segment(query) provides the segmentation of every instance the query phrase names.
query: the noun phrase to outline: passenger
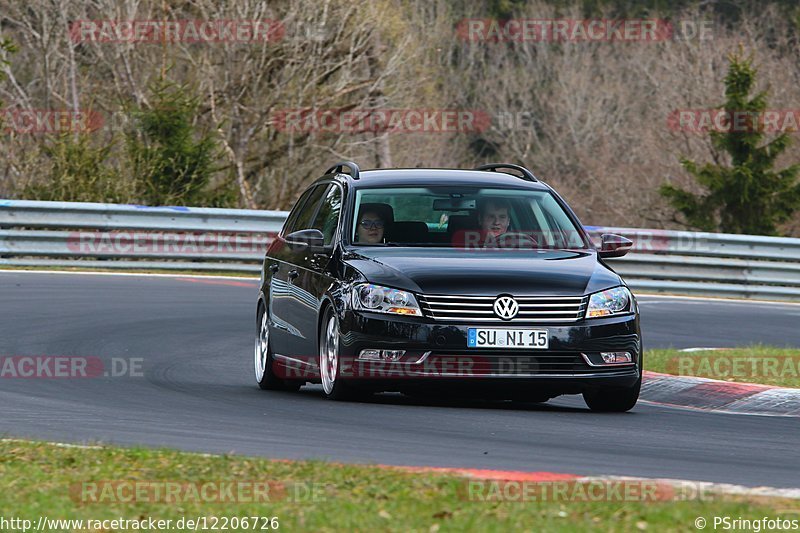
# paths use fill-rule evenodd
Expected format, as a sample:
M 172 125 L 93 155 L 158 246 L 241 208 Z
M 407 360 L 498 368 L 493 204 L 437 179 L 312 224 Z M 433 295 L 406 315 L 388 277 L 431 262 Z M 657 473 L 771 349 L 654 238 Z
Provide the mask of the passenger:
M 362 212 L 358 218 L 357 235 L 357 242 L 361 243 L 374 244 L 385 242 L 384 236 L 385 222 L 383 218 L 376 212 L 371 210 L 367 210 Z

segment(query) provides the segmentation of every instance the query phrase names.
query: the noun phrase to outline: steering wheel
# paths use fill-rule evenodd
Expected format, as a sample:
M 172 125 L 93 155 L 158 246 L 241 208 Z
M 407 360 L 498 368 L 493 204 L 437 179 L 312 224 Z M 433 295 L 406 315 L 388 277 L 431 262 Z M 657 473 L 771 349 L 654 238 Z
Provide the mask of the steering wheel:
M 538 241 L 533 237 L 525 233 L 519 232 L 507 232 L 497 237 L 498 246 L 502 248 L 534 248 L 538 247 Z

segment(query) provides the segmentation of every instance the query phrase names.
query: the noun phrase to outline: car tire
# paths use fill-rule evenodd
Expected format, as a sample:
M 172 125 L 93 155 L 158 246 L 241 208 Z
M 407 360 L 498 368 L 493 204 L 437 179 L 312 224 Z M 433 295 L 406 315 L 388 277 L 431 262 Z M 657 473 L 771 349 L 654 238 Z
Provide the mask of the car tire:
M 269 341 L 269 331 L 267 314 L 264 305 L 260 304 L 258 307 L 257 318 L 257 327 L 254 351 L 254 366 L 256 381 L 259 387 L 263 390 L 275 390 L 294 391 L 299 390 L 301 383 L 297 381 L 289 381 L 281 379 L 275 375 L 273 367 L 273 359 Z
M 626 412 L 633 408 L 637 403 L 640 392 L 642 379 L 641 376 L 633 387 L 622 389 L 605 389 L 590 391 L 583 392 L 584 401 L 592 411 L 601 412 Z
M 366 391 L 362 391 L 341 380 L 341 366 L 339 339 L 339 330 L 338 319 L 332 308 L 328 307 L 324 313 L 319 334 L 318 351 L 319 355 L 318 362 L 324 395 L 330 400 L 359 400 L 369 395 Z

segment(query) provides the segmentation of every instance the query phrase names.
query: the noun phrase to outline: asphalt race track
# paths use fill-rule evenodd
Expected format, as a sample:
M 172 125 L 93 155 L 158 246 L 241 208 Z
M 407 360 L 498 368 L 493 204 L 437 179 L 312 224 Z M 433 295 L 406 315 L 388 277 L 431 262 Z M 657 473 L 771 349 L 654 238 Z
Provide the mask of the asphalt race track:
M 109 369 L 113 360 L 141 365 L 142 375 L 77 379 L 0 378 L 0 435 L 70 442 L 103 442 L 175 447 L 193 451 L 230 452 L 281 458 L 314 458 L 351 462 L 547 471 L 586 475 L 603 474 L 679 478 L 759 486 L 798 487 L 800 478 L 798 419 L 708 413 L 643 404 L 626 414 L 592 414 L 579 397 L 554 399 L 546 405 L 469 402 L 418 403 L 396 394 L 384 394 L 365 404 L 324 401 L 319 386 L 307 386 L 298 393 L 264 392 L 255 387 L 251 363 L 257 281 L 159 277 L 0 272 L 0 357 L 49 355 L 99 357 Z M 800 347 L 800 306 L 703 300 L 640 297 L 645 347 L 737 346 L 759 342 Z

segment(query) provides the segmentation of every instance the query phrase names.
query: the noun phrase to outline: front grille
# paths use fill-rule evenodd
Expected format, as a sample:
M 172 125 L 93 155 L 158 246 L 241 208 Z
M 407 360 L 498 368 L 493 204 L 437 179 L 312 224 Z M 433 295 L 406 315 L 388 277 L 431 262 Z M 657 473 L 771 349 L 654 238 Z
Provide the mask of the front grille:
M 466 296 L 422 295 L 420 299 L 420 304 L 425 315 L 438 320 L 445 321 L 515 323 L 524 322 L 529 323 L 574 322 L 584 317 L 588 296 L 565 297 L 553 296 L 512 296 L 519 304 L 519 312 L 512 320 L 504 320 L 495 315 L 493 307 L 497 297 L 491 296 Z

